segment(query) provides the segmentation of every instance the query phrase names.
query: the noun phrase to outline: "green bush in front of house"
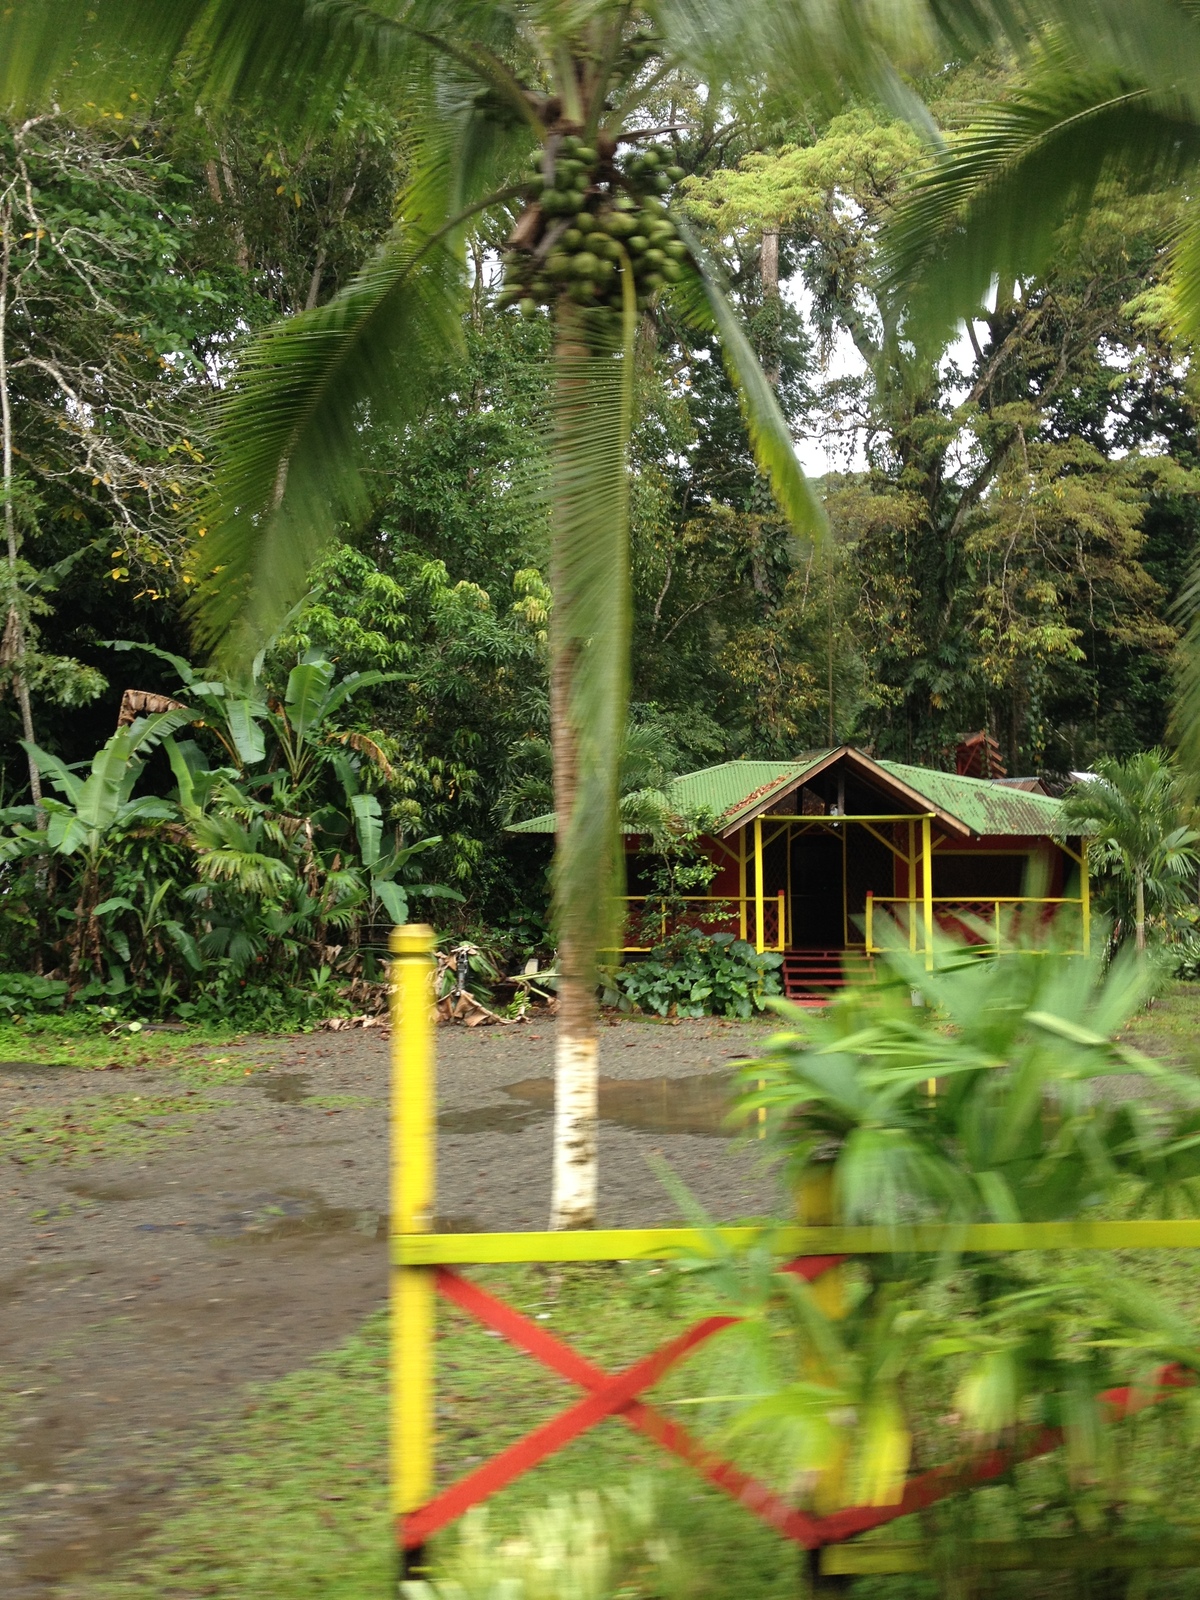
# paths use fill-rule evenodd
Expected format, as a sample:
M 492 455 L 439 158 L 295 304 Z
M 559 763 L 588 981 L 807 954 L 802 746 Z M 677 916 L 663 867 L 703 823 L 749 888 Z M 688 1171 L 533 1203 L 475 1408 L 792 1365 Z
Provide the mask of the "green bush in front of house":
M 624 1009 L 683 1017 L 718 1016 L 744 1019 L 763 1009 L 768 999 L 782 992 L 780 969 L 783 957 L 772 952 L 758 953 L 750 943 L 727 932 L 709 934 L 687 928 L 654 948 L 646 958 L 610 971 L 605 999 Z

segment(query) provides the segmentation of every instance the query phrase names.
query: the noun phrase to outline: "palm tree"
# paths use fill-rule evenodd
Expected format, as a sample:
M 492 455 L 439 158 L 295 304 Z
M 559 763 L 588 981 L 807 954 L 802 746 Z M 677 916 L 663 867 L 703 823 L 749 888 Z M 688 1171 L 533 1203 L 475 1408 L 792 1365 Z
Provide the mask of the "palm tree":
M 244 355 L 220 410 L 217 477 L 195 613 L 198 636 L 227 666 L 247 662 L 300 594 L 312 562 L 339 523 L 361 519 L 370 501 L 363 456 L 370 435 L 411 425 L 460 334 L 466 285 L 465 236 L 490 214 L 508 233 L 505 298 L 554 321 L 551 412 L 551 704 L 558 827 L 554 890 L 560 976 L 553 1226 L 584 1226 L 595 1218 L 597 1074 L 595 954 L 614 942 L 620 875 L 617 768 L 626 719 L 629 616 L 626 454 L 632 415 L 632 349 L 640 312 L 668 294 L 677 314 L 717 329 L 759 464 L 796 529 L 819 531 L 823 513 L 802 474 L 777 400 L 700 248 L 670 211 L 675 155 L 654 126 L 682 83 L 712 119 L 776 114 L 853 88 L 920 115 L 887 55 L 909 32 L 926 41 L 937 35 L 937 0 L 914 0 L 869 19 L 856 7 L 804 0 L 403 0 L 15 0 L 0 13 L 0 103 L 103 102 L 115 89 L 151 98 L 174 71 L 208 113 L 231 101 L 267 96 L 274 114 L 314 128 L 328 122 L 349 79 L 404 99 L 410 174 L 389 243 L 332 302 L 270 328 Z
M 1064 816 L 1094 838 L 1091 859 L 1096 866 L 1111 873 L 1133 894 L 1136 948 L 1145 951 L 1147 909 L 1162 912 L 1183 901 L 1200 862 L 1200 834 L 1185 822 L 1186 799 L 1180 775 L 1170 757 L 1161 750 L 1150 750 L 1122 760 L 1107 758 L 1096 762 L 1096 774 L 1077 784 L 1063 799 Z

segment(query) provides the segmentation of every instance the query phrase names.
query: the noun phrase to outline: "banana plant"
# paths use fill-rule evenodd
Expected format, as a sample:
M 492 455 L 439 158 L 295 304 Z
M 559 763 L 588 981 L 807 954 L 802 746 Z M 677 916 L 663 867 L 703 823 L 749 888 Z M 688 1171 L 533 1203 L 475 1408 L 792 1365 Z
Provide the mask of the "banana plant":
M 376 740 L 359 732 L 335 732 L 330 726 L 337 711 L 357 692 L 376 685 L 407 679 L 408 674 L 378 671 L 354 672 L 335 682 L 336 667 L 321 651 L 310 651 L 289 673 L 282 704 L 269 706 L 265 719 L 274 734 L 294 792 L 300 793 L 309 785 L 318 767 L 330 758 L 334 745 L 350 747 L 390 777 L 390 763 Z
M 201 720 L 227 751 L 237 772 L 262 762 L 266 755 L 265 737 L 261 724 L 268 714 L 267 704 L 257 687 L 256 674 L 251 674 L 249 689 L 243 688 L 195 668 L 183 657 L 143 642 L 118 640 L 107 642 L 116 651 L 139 650 L 157 657 L 172 666 L 189 701 L 203 713 Z
M 85 965 L 100 970 L 99 907 L 103 860 L 114 838 L 140 823 L 162 822 L 179 814 L 172 803 L 156 796 L 133 797 L 133 790 L 144 767 L 146 755 L 195 715 L 190 709 L 181 708 L 138 719 L 112 735 L 94 756 L 87 775 L 29 741 L 22 741 L 30 757 L 58 791 L 58 797 L 42 796 L 47 827 L 40 831 L 31 810 L 29 817 L 10 816 L 18 823 L 12 835 L 0 842 L 0 851 L 6 859 L 44 854 L 47 850 L 59 858 L 79 857 L 82 867 L 71 935 L 69 977 L 74 984 Z
M 233 101 L 266 93 L 282 125 L 327 128 L 347 80 L 404 102 L 407 182 L 391 240 L 332 301 L 267 329 L 247 351 L 222 401 L 216 486 L 198 571 L 195 614 L 200 641 L 243 669 L 304 590 L 312 563 L 338 527 L 363 521 L 372 499 L 371 438 L 420 424 L 437 373 L 450 370 L 468 307 L 467 239 L 471 230 L 507 232 L 503 300 L 523 316 L 548 318 L 555 336 L 547 379 L 550 450 L 551 710 L 558 825 L 554 893 L 560 979 L 552 1226 L 586 1226 L 595 1219 L 598 1058 L 596 953 L 615 942 L 621 884 L 618 768 L 627 719 L 630 612 L 627 449 L 633 422 L 633 347 L 640 319 L 658 304 L 716 332 L 759 465 L 792 527 L 816 535 L 824 522 L 775 394 L 702 247 L 687 231 L 673 203 L 683 143 L 663 143 L 660 108 L 696 104 L 704 128 L 723 117 L 771 120 L 786 107 L 840 103 L 847 91 L 877 97 L 929 128 L 931 124 L 891 57 L 911 71 L 963 36 L 962 16 L 985 8 L 920 0 L 872 8 L 798 0 L 594 0 L 411 0 L 401 7 L 294 0 L 13 0 L 0 15 L 0 98 L 17 106 L 39 105 L 51 92 L 96 102 L 110 84 L 127 92 L 134 47 L 139 93 L 151 95 L 185 61 L 190 89 L 211 116 Z
M 145 651 L 172 665 L 189 700 L 203 710 L 201 724 L 210 730 L 229 754 L 236 773 L 261 764 L 269 757 L 281 763 L 298 795 L 311 781 L 318 767 L 336 753 L 334 746 L 350 747 L 387 773 L 391 769 L 378 741 L 363 733 L 332 729 L 334 716 L 357 691 L 407 677 L 403 674 L 372 671 L 351 673 L 335 682 L 336 666 L 319 650 L 308 651 L 289 673 L 282 702 L 273 701 L 261 685 L 264 652 L 260 651 L 245 677 L 221 677 L 198 670 L 182 656 L 139 642 L 113 641 L 113 649 Z M 269 750 L 268 734 L 274 735 L 274 747 Z
M 363 869 L 369 881 L 371 899 L 380 903 L 394 924 L 408 922 L 408 898 L 414 895 L 462 902 L 465 898 L 458 890 L 446 885 L 396 881 L 397 875 L 415 856 L 441 843 L 441 835 L 426 837 L 410 845 L 402 845 L 396 837 L 386 854 L 383 848 L 383 815 L 379 800 L 374 794 L 356 793 L 350 797 Z

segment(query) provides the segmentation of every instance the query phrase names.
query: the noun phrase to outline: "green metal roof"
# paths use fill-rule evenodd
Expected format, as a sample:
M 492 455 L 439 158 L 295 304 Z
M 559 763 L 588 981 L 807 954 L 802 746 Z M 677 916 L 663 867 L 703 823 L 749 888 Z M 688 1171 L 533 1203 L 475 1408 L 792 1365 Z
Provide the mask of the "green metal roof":
M 856 751 L 852 753 L 858 774 L 869 781 L 873 771 L 886 782 L 888 776 L 917 794 L 929 810 L 944 814 L 975 835 L 1052 835 L 1057 832 L 1061 811 L 1060 801 L 984 780 L 888 761 L 877 762 Z M 734 760 L 678 777 L 668 787 L 668 799 L 682 812 L 706 811 L 716 817 L 723 832 L 735 827 L 743 816 L 758 813 L 776 795 L 791 790 L 807 772 L 838 753 L 834 748 L 805 753 L 793 761 Z M 553 812 L 509 826 L 508 832 L 529 834 L 553 834 L 555 823 Z
M 979 835 L 1048 835 L 1057 833 L 1061 816 L 1061 802 L 1054 798 L 1008 787 L 1001 783 L 881 760 L 880 767 L 931 801 L 932 807 L 948 813 Z

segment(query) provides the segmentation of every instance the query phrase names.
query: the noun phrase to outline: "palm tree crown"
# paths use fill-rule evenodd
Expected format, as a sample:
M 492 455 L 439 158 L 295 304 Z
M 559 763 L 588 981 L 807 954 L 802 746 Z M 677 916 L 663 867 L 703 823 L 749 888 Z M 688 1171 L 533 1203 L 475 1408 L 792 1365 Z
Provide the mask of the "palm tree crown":
M 1147 751 L 1122 760 L 1107 758 L 1096 762 L 1096 774 L 1079 783 L 1063 800 L 1064 815 L 1096 838 L 1090 854 L 1094 865 L 1113 874 L 1133 892 L 1137 949 L 1145 950 L 1147 910 L 1162 912 L 1181 902 L 1200 861 L 1200 834 L 1185 823 L 1185 796 L 1179 773 L 1170 758 L 1161 750 Z

